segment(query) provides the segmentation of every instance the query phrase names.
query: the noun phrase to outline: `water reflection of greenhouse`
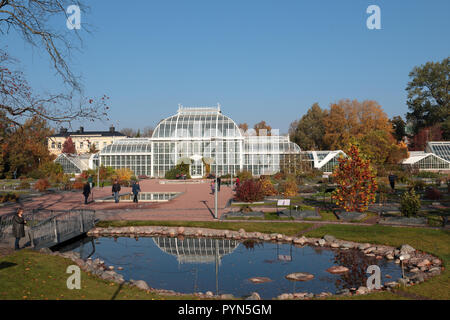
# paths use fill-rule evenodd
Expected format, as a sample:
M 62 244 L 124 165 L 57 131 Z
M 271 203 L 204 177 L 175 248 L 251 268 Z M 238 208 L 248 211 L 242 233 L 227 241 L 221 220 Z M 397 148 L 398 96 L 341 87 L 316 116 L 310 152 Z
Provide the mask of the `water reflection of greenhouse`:
M 179 263 L 213 263 L 218 262 L 220 265 L 220 261 L 223 256 L 230 254 L 239 246 L 239 242 L 235 240 L 225 239 L 195 238 L 187 238 L 181 239 L 177 238 L 155 237 L 153 239 L 156 245 L 163 251 L 171 255 L 175 256 Z

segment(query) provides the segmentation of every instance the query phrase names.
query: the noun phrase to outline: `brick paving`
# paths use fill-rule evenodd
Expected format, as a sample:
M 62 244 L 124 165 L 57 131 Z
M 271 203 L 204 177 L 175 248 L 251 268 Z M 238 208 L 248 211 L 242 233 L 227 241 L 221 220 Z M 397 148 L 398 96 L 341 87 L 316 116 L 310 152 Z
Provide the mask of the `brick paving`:
M 44 194 L 25 201 L 20 204 L 11 205 L 0 208 L 0 215 L 13 212 L 21 205 L 26 210 L 39 209 L 58 210 L 81 209 L 91 209 L 95 210 L 99 219 L 106 220 L 178 220 L 203 221 L 214 220 L 213 216 L 214 206 L 214 197 L 211 193 L 209 181 L 205 180 L 201 183 L 192 183 L 192 181 L 178 181 L 174 184 L 164 180 L 152 179 L 150 180 L 144 180 L 140 182 L 142 192 L 180 192 L 181 194 L 174 199 L 167 202 L 153 203 L 148 203 L 140 202 L 138 205 L 131 202 L 121 202 L 117 204 L 113 202 L 92 202 L 86 205 L 81 190 L 76 191 Z M 219 217 L 224 213 L 225 207 L 229 200 L 233 197 L 233 193 L 230 187 L 222 185 L 218 200 L 218 211 Z M 94 188 L 93 195 L 95 199 L 111 196 L 111 187 L 106 187 L 102 188 Z M 121 194 L 131 193 L 131 188 L 122 187 Z

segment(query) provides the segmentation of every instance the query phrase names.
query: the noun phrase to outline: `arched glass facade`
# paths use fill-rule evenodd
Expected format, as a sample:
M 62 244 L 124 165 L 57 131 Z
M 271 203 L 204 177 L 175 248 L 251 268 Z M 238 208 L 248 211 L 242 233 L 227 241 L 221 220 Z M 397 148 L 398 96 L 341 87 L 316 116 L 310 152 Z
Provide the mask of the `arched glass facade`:
M 128 167 L 134 171 L 136 175 L 143 174 L 154 177 L 164 177 L 165 173 L 176 166 L 180 159 L 190 158 L 191 177 L 203 177 L 206 173 L 204 164 L 212 160 L 210 172 L 220 175 L 234 174 L 241 170 L 251 171 L 254 175 L 269 174 L 280 171 L 280 156 L 287 153 L 300 153 L 300 148 L 294 143 L 290 142 L 288 136 L 244 136 L 234 121 L 222 114 L 220 107 L 214 108 L 184 108 L 180 106 L 177 114 L 160 121 L 154 131 L 152 138 L 144 139 L 126 139 L 120 140 L 105 148 L 100 153 L 101 164 L 115 168 Z

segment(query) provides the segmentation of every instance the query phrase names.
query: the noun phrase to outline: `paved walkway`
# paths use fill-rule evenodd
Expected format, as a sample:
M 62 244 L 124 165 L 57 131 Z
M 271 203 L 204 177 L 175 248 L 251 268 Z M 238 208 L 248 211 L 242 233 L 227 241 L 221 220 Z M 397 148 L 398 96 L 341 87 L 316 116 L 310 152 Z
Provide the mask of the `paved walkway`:
M 167 202 L 153 203 L 149 203 L 141 202 L 137 204 L 130 202 L 121 202 L 117 204 L 113 202 L 94 202 L 84 205 L 84 198 L 81 191 L 71 192 L 64 192 L 44 195 L 35 197 L 20 204 L 16 204 L 0 208 L 0 215 L 13 212 L 21 205 L 27 210 L 38 209 L 60 210 L 79 209 L 91 209 L 96 210 L 97 217 L 103 220 L 179 220 L 202 221 L 214 220 L 213 216 L 214 212 L 214 195 L 211 194 L 210 186 L 208 182 L 200 183 L 191 183 L 188 181 L 181 183 L 166 183 L 162 184 L 160 180 L 150 179 L 152 180 L 144 180 L 140 182 L 142 192 L 180 192 L 181 194 L 174 199 Z M 222 186 L 218 198 L 218 213 L 219 217 L 224 213 L 226 204 L 233 196 L 233 192 L 229 186 Z M 94 188 L 93 195 L 95 199 L 111 196 L 111 187 Z M 122 187 L 121 194 L 131 193 L 131 188 Z

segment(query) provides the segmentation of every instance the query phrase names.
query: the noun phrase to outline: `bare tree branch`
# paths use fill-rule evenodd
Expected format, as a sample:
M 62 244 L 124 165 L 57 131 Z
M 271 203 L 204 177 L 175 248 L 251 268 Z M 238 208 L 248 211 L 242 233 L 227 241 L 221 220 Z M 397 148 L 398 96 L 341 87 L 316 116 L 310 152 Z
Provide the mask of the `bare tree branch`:
M 78 5 L 82 14 L 89 11 L 88 7 L 78 0 L 0 0 L 0 33 L 5 34 L 10 33 L 12 29 L 21 34 L 24 40 L 33 46 L 45 50 L 49 57 L 53 67 L 67 85 L 68 83 L 73 90 L 81 91 L 81 86 L 78 78 L 69 67 L 68 62 L 72 50 L 77 49 L 72 40 L 77 40 L 81 46 L 82 43 L 81 38 L 77 30 L 70 30 L 65 29 L 65 22 L 68 17 L 66 10 L 69 5 Z M 51 20 L 56 18 L 61 19 L 61 28 L 52 28 Z M 83 30 L 89 32 L 84 26 Z

